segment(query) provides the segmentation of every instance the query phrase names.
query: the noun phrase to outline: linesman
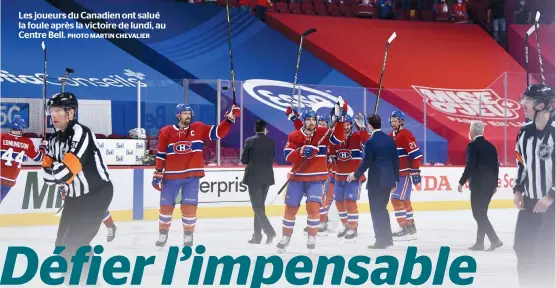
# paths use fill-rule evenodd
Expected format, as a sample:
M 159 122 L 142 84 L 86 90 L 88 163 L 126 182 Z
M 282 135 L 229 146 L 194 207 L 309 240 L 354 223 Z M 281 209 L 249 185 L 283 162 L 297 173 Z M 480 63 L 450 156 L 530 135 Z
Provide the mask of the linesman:
M 80 246 L 89 246 L 91 241 L 97 234 L 113 197 L 113 186 L 108 174 L 108 170 L 97 146 L 94 135 L 89 128 L 79 123 L 76 119 L 76 115 L 78 107 L 78 101 L 74 94 L 67 92 L 54 95 L 47 103 L 48 112 L 57 131 L 48 138 L 48 151 L 42 164 L 45 183 L 58 185 L 60 191 L 65 189 L 66 195 L 56 239 L 56 246 L 66 246 L 62 254 L 68 261 Z M 82 271 L 86 276 L 87 266 Z
M 555 207 L 554 203 L 555 191 L 555 121 L 551 113 L 553 109 L 554 95 L 553 89 L 543 84 L 535 84 L 529 86 L 525 92 L 522 101 L 527 118 L 533 120 L 522 127 L 518 133 L 516 146 L 518 173 L 514 190 L 514 204 L 519 210 L 515 233 L 514 248 L 518 261 L 517 265 L 520 287 L 556 287 L 554 274 L 555 264 Z

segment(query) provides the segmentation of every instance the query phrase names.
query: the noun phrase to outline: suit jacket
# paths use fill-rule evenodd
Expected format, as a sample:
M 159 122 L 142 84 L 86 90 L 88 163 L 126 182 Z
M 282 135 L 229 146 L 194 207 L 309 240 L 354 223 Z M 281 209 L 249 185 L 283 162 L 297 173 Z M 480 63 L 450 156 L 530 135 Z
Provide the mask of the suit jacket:
M 273 166 L 275 154 L 275 144 L 273 140 L 267 136 L 261 133 L 257 133 L 257 134 L 247 139 L 246 140 L 241 157 L 241 163 L 247 165 L 242 183 L 249 185 L 275 185 L 274 178 Z
M 358 178 L 368 169 L 369 170 L 368 174 L 367 189 L 371 191 L 378 188 L 384 189 L 394 187 L 399 181 L 399 160 L 396 145 L 392 137 L 379 130 L 375 130 L 365 144 L 363 159 L 355 173 L 355 177 Z
M 466 151 L 466 164 L 465 169 L 460 179 L 459 184 L 464 185 L 469 180 L 470 191 L 491 190 L 493 191 L 498 186 L 499 166 L 498 156 L 495 146 L 488 141 L 482 136 L 478 136 L 468 144 Z

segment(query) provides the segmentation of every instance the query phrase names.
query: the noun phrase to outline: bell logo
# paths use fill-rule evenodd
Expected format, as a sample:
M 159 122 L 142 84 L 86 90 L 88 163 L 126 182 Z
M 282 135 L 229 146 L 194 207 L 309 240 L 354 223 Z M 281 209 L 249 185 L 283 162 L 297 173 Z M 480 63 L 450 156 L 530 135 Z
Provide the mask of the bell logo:
M 417 86 L 412 86 L 415 91 L 425 99 L 428 106 L 449 116 L 478 119 L 480 117 L 486 120 L 510 120 L 519 118 L 518 111 L 522 106 L 514 100 L 501 98 L 496 92 L 491 89 L 455 89 L 437 88 Z
M 114 155 L 114 149 L 107 149 L 106 151 L 106 155 Z
M 137 142 L 136 145 L 136 149 L 143 149 L 144 147 L 144 143 L 140 142 Z
M 133 155 L 134 154 L 134 150 L 126 149 L 126 155 Z
M 124 158 L 123 156 L 116 156 L 116 161 L 119 162 L 123 162 Z
M 124 142 L 117 142 L 116 144 L 116 148 L 124 148 Z
M 276 109 L 283 113 L 290 104 L 291 100 L 291 94 L 293 87 L 292 83 L 280 81 L 261 79 L 251 79 L 243 82 L 243 89 L 252 97 L 268 106 Z M 298 102 L 298 96 L 295 96 L 293 100 L 293 105 L 302 109 L 310 108 L 319 114 L 319 109 L 324 108 L 333 108 L 336 103 L 338 102 L 339 98 L 328 93 L 301 85 L 296 85 L 296 90 L 299 89 L 301 94 Z M 348 106 L 348 115 L 353 116 L 354 114 L 353 109 Z

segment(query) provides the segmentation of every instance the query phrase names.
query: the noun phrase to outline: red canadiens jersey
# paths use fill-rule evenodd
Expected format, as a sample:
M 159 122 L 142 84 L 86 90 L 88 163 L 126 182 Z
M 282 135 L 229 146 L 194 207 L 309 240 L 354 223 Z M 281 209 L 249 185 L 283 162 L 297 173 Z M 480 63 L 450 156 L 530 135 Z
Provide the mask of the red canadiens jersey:
M 214 125 L 208 125 L 201 122 L 194 122 L 189 127 L 180 129 L 177 125 L 169 125 L 162 128 L 159 133 L 158 140 L 158 150 L 156 158 L 156 169 L 164 170 L 164 179 L 180 179 L 192 177 L 204 177 L 203 141 L 207 139 L 215 141 L 226 136 L 231 128 L 231 123 L 224 119 L 218 126 Z
M 370 135 L 367 131 L 364 130 L 360 132 L 355 132 L 343 140 L 345 141 L 335 146 L 334 151 L 336 155 L 337 159 L 335 167 L 335 180 L 340 181 L 346 181 L 347 177 L 350 173 L 355 172 L 359 166 L 362 160 L 363 148 Z M 365 181 L 365 177 L 363 175 L 361 181 Z
M 393 130 L 389 135 L 393 137 L 396 144 L 397 149 L 400 162 L 400 176 L 407 176 L 413 168 L 415 170 L 420 168 L 422 159 L 422 154 L 419 148 L 416 143 L 415 137 L 409 130 L 401 128 L 395 135 Z
M 31 139 L 6 133 L 1 133 L 1 184 L 6 186 L 13 187 L 16 183 L 16 179 L 22 167 L 22 163 L 30 159 L 36 162 L 42 161 L 44 154 L 44 150 L 38 150 L 34 145 Z
M 467 8 L 465 3 L 461 3 L 463 4 L 455 4 L 453 7 L 454 12 L 455 16 L 460 17 L 462 17 L 466 15 L 467 13 Z
M 296 130 L 288 135 L 288 142 L 284 149 L 284 156 L 286 161 L 293 164 L 291 173 L 292 177 L 292 181 L 308 182 L 315 181 L 324 181 L 328 179 L 327 148 L 328 145 L 336 145 L 344 140 L 344 122 L 337 122 L 333 133 L 329 132 L 327 128 L 323 127 L 317 127 L 313 135 L 307 135 L 304 131 L 304 129 Z M 318 147 L 319 151 L 315 157 L 306 160 L 305 165 L 301 150 L 304 145 L 310 145 Z M 319 146 L 318 141 L 327 134 Z M 299 171 L 296 170 L 303 164 Z M 293 174 L 294 171 L 298 172 L 294 176 Z
M 329 178 L 333 178 L 334 177 L 335 169 L 335 165 L 334 161 L 328 161 L 327 165 L 329 173 Z M 334 145 L 328 144 L 327 146 L 326 144 L 327 150 L 327 156 L 330 156 L 335 158 Z M 300 130 L 303 126 L 303 122 L 301 120 L 297 119 L 293 122 L 296 130 Z

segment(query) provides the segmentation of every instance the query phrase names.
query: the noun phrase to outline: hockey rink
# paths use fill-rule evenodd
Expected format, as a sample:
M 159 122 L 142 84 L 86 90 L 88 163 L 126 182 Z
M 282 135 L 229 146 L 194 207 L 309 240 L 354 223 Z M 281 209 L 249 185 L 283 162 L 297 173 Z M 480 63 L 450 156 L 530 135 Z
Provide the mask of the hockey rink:
M 315 272 L 318 256 L 331 256 L 340 255 L 346 257 L 346 268 L 343 278 L 354 275 L 347 270 L 347 262 L 350 257 L 361 255 L 371 256 L 371 264 L 363 266 L 370 272 L 380 266 L 374 265 L 374 258 L 383 255 L 391 255 L 397 257 L 400 262 L 397 279 L 398 283 L 402 270 L 406 249 L 409 245 L 418 247 L 417 255 L 426 255 L 431 258 L 434 270 L 439 249 L 443 246 L 451 246 L 449 266 L 452 260 L 461 255 L 470 255 L 477 260 L 477 272 L 473 284 L 467 287 L 501 287 L 505 288 L 518 287 L 516 271 L 516 258 L 512 249 L 515 226 L 518 210 L 514 209 L 492 209 L 489 213 L 492 224 L 504 244 L 502 248 L 492 252 L 473 252 L 466 249 L 474 243 L 476 232 L 476 225 L 470 210 L 416 212 L 415 216 L 419 239 L 409 242 L 396 242 L 394 247 L 384 250 L 369 250 L 366 246 L 374 242 L 371 218 L 369 213 L 360 214 L 359 239 L 358 243 L 346 243 L 338 241 L 334 232 L 325 237 L 318 237 L 316 248 L 310 256 L 313 260 L 313 273 Z M 158 223 L 154 221 L 116 222 L 118 227 L 117 236 L 112 243 L 105 243 L 106 229 L 103 225 L 92 245 L 104 244 L 103 265 L 111 255 L 126 255 L 133 262 L 136 256 L 156 256 L 155 264 L 146 267 L 141 287 L 160 287 L 169 245 L 181 246 L 182 230 L 179 219 L 174 219 L 167 246 L 161 251 L 154 244 L 158 237 Z M 236 257 L 247 254 L 252 260 L 251 264 L 250 279 L 254 269 L 256 256 L 269 256 L 277 254 L 276 243 L 280 240 L 278 236 L 271 245 L 253 245 L 246 242 L 251 237 L 253 220 L 249 218 L 205 219 L 200 218 L 197 223 L 195 235 L 195 245 L 201 244 L 206 246 L 203 268 L 205 268 L 209 255 L 221 256 L 228 255 Z M 57 226 L 39 226 L 35 227 L 12 227 L 0 228 L 0 247 L 23 245 L 31 247 L 40 253 L 41 262 L 52 253 Z M 305 245 L 307 240 L 302 231 L 306 224 L 306 216 L 298 216 L 291 243 L 286 253 L 279 255 L 286 260 L 301 254 L 308 255 Z M 184 262 L 177 262 L 172 287 L 184 287 L 187 283 L 193 257 Z M 281 217 L 271 217 L 271 222 L 279 235 L 281 235 Z M 330 284 L 333 265 L 329 265 L 323 287 L 334 287 Z M 49 287 L 39 283 L 38 273 L 36 279 L 23 287 Z M 18 259 L 16 272 L 22 273 L 27 261 Z M 459 287 L 451 283 L 446 270 L 443 287 Z M 282 276 L 276 287 L 292 287 Z M 220 282 L 221 267 L 215 277 L 215 285 Z M 232 275 L 232 285 L 237 279 L 237 267 Z M 432 287 L 432 275 L 423 287 Z M 302 274 L 311 278 L 308 286 L 312 286 L 314 275 Z M 397 224 L 391 215 L 393 229 L 397 230 Z M 417 264 L 413 275 L 414 279 L 420 269 Z M 204 275 L 201 275 L 199 286 L 203 286 Z M 6 254 L 0 254 L 0 259 L 4 262 Z M 268 277 L 271 271 L 265 271 L 264 277 Z M 131 278 L 131 274 L 118 274 Z M 372 285 L 369 280 L 364 286 Z M 5 253 L 6 249 L 2 247 L 1 252 Z M 490 245 L 487 238 L 485 245 Z

